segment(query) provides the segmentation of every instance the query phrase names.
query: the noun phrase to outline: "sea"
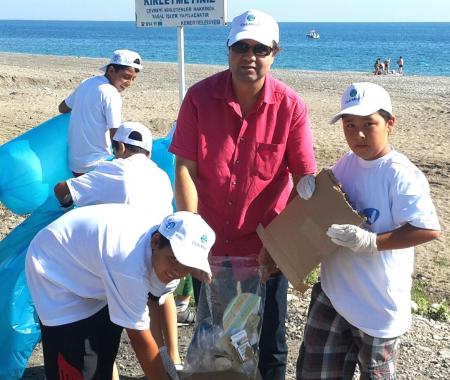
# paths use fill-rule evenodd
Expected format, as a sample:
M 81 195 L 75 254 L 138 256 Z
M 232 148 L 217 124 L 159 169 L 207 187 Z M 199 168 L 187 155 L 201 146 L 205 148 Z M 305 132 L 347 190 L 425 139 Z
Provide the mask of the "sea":
M 344 71 L 371 72 L 377 57 L 383 61 L 387 58 L 391 58 L 391 69 L 398 70 L 396 62 L 399 56 L 404 57 L 404 75 L 427 76 L 450 76 L 450 23 L 310 23 L 280 22 L 280 30 L 282 50 L 275 62 L 273 68 L 318 71 Z M 137 28 L 134 22 L 72 21 L 34 21 L 0 20 L 0 51 L 9 52 L 82 57 L 109 58 L 113 50 L 120 48 L 126 48 L 138 51 L 145 61 L 178 62 L 177 28 Z M 230 26 L 214 27 L 184 27 L 185 62 L 197 64 L 227 65 L 227 54 L 226 41 Z M 320 33 L 320 39 L 307 39 L 306 35 L 312 28 Z

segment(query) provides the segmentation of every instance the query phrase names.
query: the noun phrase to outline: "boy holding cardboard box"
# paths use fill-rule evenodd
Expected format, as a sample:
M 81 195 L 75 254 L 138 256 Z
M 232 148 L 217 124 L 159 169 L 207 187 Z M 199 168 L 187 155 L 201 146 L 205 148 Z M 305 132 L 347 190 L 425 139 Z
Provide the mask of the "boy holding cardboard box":
M 367 218 L 363 228 L 352 225 L 332 225 L 326 233 L 340 249 L 322 261 L 320 281 L 313 287 L 304 337 L 297 364 L 297 379 L 352 378 L 357 362 L 361 372 L 361 378 L 395 378 L 396 363 L 401 337 L 411 326 L 410 297 L 414 257 L 414 246 L 427 242 L 439 236 L 440 225 L 430 195 L 429 185 L 423 173 L 402 154 L 394 150 L 388 143 L 388 136 L 393 130 L 395 121 L 389 95 L 382 87 L 372 83 L 354 83 L 347 88 L 341 99 L 341 111 L 331 119 L 331 124 L 342 118 L 343 131 L 351 151 L 346 154 L 333 166 L 332 170 L 353 207 Z M 313 175 L 301 179 L 296 189 L 302 198 L 307 199 L 313 195 L 315 184 Z

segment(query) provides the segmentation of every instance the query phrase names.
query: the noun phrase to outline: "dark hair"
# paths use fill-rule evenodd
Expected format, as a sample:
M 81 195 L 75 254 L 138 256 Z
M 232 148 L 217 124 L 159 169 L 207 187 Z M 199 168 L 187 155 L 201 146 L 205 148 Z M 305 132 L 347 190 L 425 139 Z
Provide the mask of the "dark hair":
M 108 64 L 106 68 L 106 73 L 111 65 L 114 69 L 116 71 L 124 70 L 131 67 L 132 68 L 134 69 L 136 73 L 139 73 L 140 70 L 137 68 L 125 65 L 115 64 Z M 138 59 L 137 59 L 133 62 L 139 64 L 140 64 L 140 60 Z
M 281 51 L 282 49 L 280 45 L 275 41 L 274 40 L 272 45 L 273 51 L 273 55 L 275 55 Z
M 127 150 L 128 150 L 134 154 L 138 153 L 142 153 L 147 156 L 151 156 L 149 151 L 145 149 L 131 144 L 125 143 L 124 144 L 125 146 Z M 142 135 L 140 132 L 136 131 L 132 131 L 128 136 L 130 139 L 138 141 L 142 141 Z M 113 148 L 117 150 L 118 148 L 119 150 L 119 142 L 114 140 L 113 139 L 112 144 Z
M 129 144 L 125 143 L 122 144 L 124 144 L 126 149 L 134 154 L 141 153 L 147 156 L 147 157 L 150 156 L 150 152 L 143 148 Z M 112 144 L 113 148 L 117 150 L 119 149 L 119 142 L 114 140 L 113 139 Z
M 381 109 L 377 111 L 383 119 L 387 122 L 391 119 L 392 119 L 392 115 L 388 112 L 382 109 Z
M 160 249 L 162 249 L 168 246 L 171 246 L 169 240 L 157 230 L 154 233 L 153 231 L 152 238 L 157 233 L 159 234 L 158 247 Z

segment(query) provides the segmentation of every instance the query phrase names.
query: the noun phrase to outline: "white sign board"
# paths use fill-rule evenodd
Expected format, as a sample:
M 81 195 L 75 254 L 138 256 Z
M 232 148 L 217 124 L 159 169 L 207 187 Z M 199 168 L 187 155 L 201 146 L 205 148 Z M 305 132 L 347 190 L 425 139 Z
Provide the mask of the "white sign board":
M 137 27 L 172 27 L 195 26 L 216 26 L 225 25 L 226 21 L 226 0 L 135 0 L 136 22 Z

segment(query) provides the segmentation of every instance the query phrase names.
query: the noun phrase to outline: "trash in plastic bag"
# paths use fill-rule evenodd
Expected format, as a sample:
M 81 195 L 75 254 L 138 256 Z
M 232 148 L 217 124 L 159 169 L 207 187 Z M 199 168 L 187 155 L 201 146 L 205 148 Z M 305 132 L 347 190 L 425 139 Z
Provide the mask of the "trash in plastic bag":
M 197 322 L 194 335 L 188 349 L 185 361 L 185 368 L 182 378 L 197 379 L 199 374 L 208 374 L 208 376 L 229 374 L 234 380 L 241 379 L 255 379 L 259 377 L 258 366 L 259 351 L 258 347 L 261 330 L 264 305 L 265 286 L 260 282 L 259 266 L 254 257 L 213 257 L 210 261 L 213 277 L 211 284 L 202 284 L 197 310 Z

